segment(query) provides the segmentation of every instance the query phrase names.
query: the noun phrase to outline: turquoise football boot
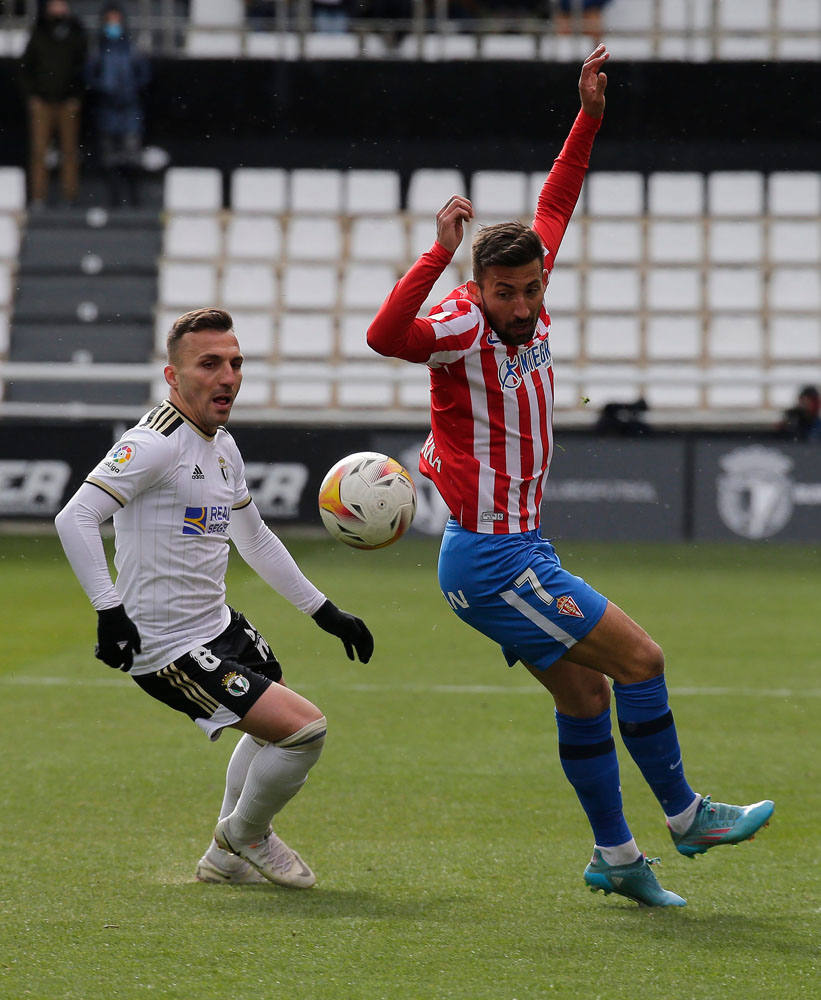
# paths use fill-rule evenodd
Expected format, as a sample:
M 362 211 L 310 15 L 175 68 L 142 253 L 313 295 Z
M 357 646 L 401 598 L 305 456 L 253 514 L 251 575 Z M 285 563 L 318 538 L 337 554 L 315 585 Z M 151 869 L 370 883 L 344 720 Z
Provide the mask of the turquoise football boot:
M 752 838 L 759 829 L 767 824 L 774 811 L 774 801 L 765 800 L 746 806 L 739 806 L 712 802 L 709 796 L 705 796 L 700 803 L 692 824 L 684 834 L 677 834 L 671 829 L 671 836 L 678 851 L 685 856 L 691 857 L 705 852 L 710 848 L 724 844 L 736 844 Z
M 686 901 L 675 893 L 662 889 L 650 867 L 660 859 L 648 859 L 642 854 L 637 861 L 626 865 L 609 865 L 602 857 L 599 849 L 595 847 L 593 857 L 584 872 L 584 880 L 593 892 L 603 890 L 605 894 L 615 893 L 635 901 L 641 906 L 686 906 Z

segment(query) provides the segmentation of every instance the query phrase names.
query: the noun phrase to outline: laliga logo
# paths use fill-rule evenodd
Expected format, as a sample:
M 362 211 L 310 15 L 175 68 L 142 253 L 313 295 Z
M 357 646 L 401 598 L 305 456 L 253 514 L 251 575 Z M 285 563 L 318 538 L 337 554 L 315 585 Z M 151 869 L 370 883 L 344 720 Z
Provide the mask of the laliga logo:
M 499 366 L 498 373 L 500 384 L 503 390 L 518 388 L 522 382 L 522 378 L 519 372 L 520 361 L 518 356 L 504 358 Z
M 718 511 L 722 519 L 731 530 L 746 538 L 759 539 L 774 535 L 789 522 L 793 509 L 793 485 L 787 474 L 793 465 L 793 461 L 778 451 L 758 446 L 753 446 L 734 450 L 719 460 L 723 471 L 717 482 L 717 499 Z

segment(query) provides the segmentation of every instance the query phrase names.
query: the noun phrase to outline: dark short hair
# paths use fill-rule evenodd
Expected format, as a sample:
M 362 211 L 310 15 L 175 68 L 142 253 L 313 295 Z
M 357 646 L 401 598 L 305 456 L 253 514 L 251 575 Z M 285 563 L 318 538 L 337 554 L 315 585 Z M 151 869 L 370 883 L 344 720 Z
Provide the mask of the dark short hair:
M 544 257 L 544 247 L 538 234 L 531 228 L 518 221 L 510 221 L 482 227 L 474 238 L 472 246 L 472 267 L 474 280 L 479 283 L 486 269 L 493 266 L 518 267 L 528 264 L 534 260 L 542 261 Z
M 189 333 L 205 330 L 211 330 L 226 332 L 233 329 L 233 319 L 227 311 L 213 307 L 206 307 L 187 312 L 180 316 L 173 324 L 167 336 L 166 345 L 168 360 L 172 361 L 176 355 L 179 342 L 183 336 Z

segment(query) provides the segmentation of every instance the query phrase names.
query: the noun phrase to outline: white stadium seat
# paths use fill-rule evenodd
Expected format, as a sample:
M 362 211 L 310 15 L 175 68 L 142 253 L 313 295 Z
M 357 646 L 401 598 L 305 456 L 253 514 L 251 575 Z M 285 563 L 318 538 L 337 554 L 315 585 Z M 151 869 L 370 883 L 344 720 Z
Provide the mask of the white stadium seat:
M 768 178 L 768 209 L 771 215 L 777 216 L 816 217 L 821 215 L 821 172 L 794 171 L 796 172 L 775 172 Z
M 395 216 L 383 217 L 360 217 L 353 219 L 350 232 L 349 255 L 350 260 L 369 261 L 386 261 L 402 263 L 407 259 L 407 244 L 406 233 L 401 220 Z
M 652 219 L 648 223 L 648 256 L 650 262 L 659 264 L 678 263 L 697 263 L 702 260 L 704 239 L 703 226 L 700 221 L 675 221 Z
M 644 210 L 644 180 L 642 174 L 631 172 L 595 172 L 588 174 L 585 184 L 587 195 L 587 213 L 591 216 L 628 216 L 641 215 Z
M 390 265 L 377 263 L 371 264 L 352 263 L 346 268 L 342 282 L 342 304 L 345 310 L 351 309 L 356 310 L 377 309 L 382 303 L 392 289 L 397 279 L 396 269 Z
M 347 358 L 373 358 L 377 357 L 374 351 L 367 345 L 366 334 L 374 315 L 373 311 L 363 312 L 350 312 L 346 310 L 342 315 L 340 333 L 340 349 L 343 356 Z
M 333 309 L 336 305 L 338 285 L 337 267 L 327 264 L 289 264 L 284 272 L 282 294 L 287 309 L 328 310 Z
M 238 212 L 280 214 L 288 209 L 288 173 L 282 168 L 237 168 L 231 173 L 230 188 L 230 202 L 233 209 Z
M 334 169 L 322 169 L 302 168 L 292 170 L 290 176 L 290 210 L 295 213 L 339 214 L 342 210 L 342 172 Z
M 764 340 L 764 332 L 761 320 L 758 315 L 745 315 L 736 313 L 731 316 L 724 315 L 712 316 L 709 320 L 705 340 L 708 356 L 715 360 L 725 360 L 734 359 L 756 361 L 761 358 Z
M 533 208 L 528 203 L 528 174 L 518 171 L 479 170 L 473 174 L 471 180 L 471 199 L 476 217 L 481 221 L 488 219 L 493 221 L 524 217 L 532 218 Z
M 821 226 L 818 221 L 772 221 L 769 228 L 769 259 L 776 263 L 821 263 Z
M 407 209 L 411 214 L 428 216 L 433 220 L 436 214 L 453 194 L 467 196 L 467 190 L 464 176 L 460 170 L 444 168 L 439 169 L 421 168 L 413 171 L 410 178 L 407 195 Z
M 546 301 L 548 312 L 552 315 L 557 312 L 574 312 L 581 307 L 581 292 L 580 271 L 574 266 L 558 266 L 551 274 L 546 294 Z
M 401 191 L 399 174 L 391 170 L 382 170 L 350 169 L 343 174 L 343 211 L 350 215 L 370 215 L 380 213 L 394 213 L 399 211 L 401 207 L 400 195 Z
M 701 308 L 701 275 L 699 269 L 694 267 L 652 267 L 648 269 L 646 281 L 646 291 L 647 305 L 651 310 L 664 312 L 675 310 L 691 311 Z
M 762 227 L 760 222 L 736 221 L 724 221 L 718 220 L 711 223 L 708 230 L 708 256 L 711 261 L 717 263 L 752 263 L 761 260 L 763 245 Z
M 776 311 L 787 310 L 821 310 L 821 277 L 818 268 L 774 267 L 771 274 L 769 302 L 770 308 Z
M 246 308 L 273 308 L 277 300 L 275 274 L 271 264 L 243 262 L 241 263 L 228 263 L 225 267 L 222 278 L 220 300 L 227 309 Z
M 328 364 L 301 360 L 280 364 L 276 380 L 275 403 L 284 408 L 308 407 L 312 409 L 328 407 L 332 402 L 333 385 Z
M 760 309 L 763 301 L 763 277 L 759 269 L 750 267 L 713 267 L 708 270 L 706 292 L 708 309 L 716 309 L 738 311 L 750 311 Z
M 650 360 L 695 360 L 701 355 L 702 330 L 701 319 L 697 316 L 666 315 L 655 313 L 648 318 L 646 335 L 647 339 L 647 355 Z
M 707 207 L 710 214 L 715 217 L 728 216 L 752 216 L 761 215 L 764 210 L 764 176 L 756 171 L 719 171 L 707 175 Z
M 637 263 L 641 260 L 643 239 L 641 222 L 635 221 L 619 221 L 590 219 L 587 228 L 587 243 L 588 259 L 595 263 Z
M 234 260 L 251 259 L 277 260 L 282 254 L 282 229 L 278 219 L 270 215 L 249 215 L 233 214 L 227 221 L 225 236 L 225 252 L 227 257 Z
M 186 263 L 171 261 L 160 262 L 159 271 L 159 303 L 167 307 L 176 307 L 179 312 L 201 306 L 203 302 L 213 302 L 217 300 L 217 269 L 214 263 Z
M 0 215 L 0 260 L 15 260 L 19 254 L 20 246 L 20 228 L 16 218 L 9 214 Z
M 785 316 L 776 314 L 771 316 L 769 327 L 768 348 L 771 357 L 776 360 L 793 359 L 821 359 L 821 325 L 815 317 Z
M 14 166 L 0 166 L 0 212 L 16 212 L 21 211 L 25 208 L 26 200 L 26 188 L 25 173 L 22 168 Z
M 650 175 L 648 181 L 648 210 L 651 215 L 661 216 L 686 217 L 699 216 L 704 212 L 704 179 L 701 174 L 686 172 L 679 173 L 667 172 L 658 172 Z
M 334 262 L 339 261 L 342 255 L 342 235 L 338 218 L 327 216 L 303 216 L 293 215 L 288 224 L 285 244 L 286 254 L 289 260 L 302 261 L 323 261 Z
M 640 322 L 637 316 L 629 317 L 592 317 L 587 324 L 585 340 L 587 357 L 596 360 L 601 360 L 610 358 L 620 360 L 638 360 L 640 356 L 640 341 L 641 335 Z
M 286 313 L 281 316 L 279 330 L 279 352 L 283 358 L 295 358 L 299 357 L 325 359 L 333 352 L 334 336 L 333 318 L 327 312 L 306 312 L 304 313 Z
M 222 254 L 222 228 L 217 215 L 177 215 L 168 215 L 163 236 L 163 252 L 166 257 L 171 258 L 217 260 Z
M 222 175 L 218 169 L 201 167 L 172 167 L 167 170 L 164 179 L 164 208 L 170 212 L 215 212 L 222 208 Z
M 240 309 L 233 309 L 231 313 L 234 323 L 234 329 L 244 356 L 251 358 L 268 358 L 274 352 L 274 325 L 271 311 L 267 309 L 248 311 Z
M 634 267 L 602 267 L 590 267 L 587 275 L 586 294 L 588 307 L 593 310 L 605 312 L 617 311 L 638 310 L 640 303 L 640 287 L 639 274 Z M 555 279 L 551 278 L 551 285 Z

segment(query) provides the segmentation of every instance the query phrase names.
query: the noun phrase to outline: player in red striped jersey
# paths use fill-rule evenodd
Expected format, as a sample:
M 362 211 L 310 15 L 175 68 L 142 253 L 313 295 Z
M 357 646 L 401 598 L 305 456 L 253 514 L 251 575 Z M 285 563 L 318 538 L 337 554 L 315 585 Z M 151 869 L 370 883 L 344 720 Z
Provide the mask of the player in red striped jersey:
M 469 199 L 454 195 L 437 215 L 437 239 L 392 290 L 368 330 L 368 343 L 375 351 L 430 367 L 432 429 L 422 451 L 419 470 L 434 482 L 451 512 L 440 550 L 439 581 L 444 595 L 460 618 L 498 643 L 510 666 L 520 660 L 555 699 L 561 764 L 590 821 L 595 841 L 593 857 L 583 876 L 588 885 L 651 905 L 685 905 L 680 895 L 662 889 L 631 834 L 623 814 L 618 765 L 610 720 L 611 678 L 622 739 L 663 808 L 676 848 L 686 856 L 751 837 L 774 811 L 769 799 L 746 807 L 715 804 L 695 793 L 686 782 L 674 721 L 668 705 L 662 650 L 639 625 L 585 582 L 563 569 L 552 545 L 539 534 L 539 510 L 552 452 L 553 369 L 549 346 L 550 322 L 544 303 L 549 277 L 582 185 L 605 105 L 607 49 L 600 44 L 584 63 L 579 80 L 581 109 L 541 191 L 532 228 L 515 221 L 481 228 L 472 245 L 473 277 L 422 318 L 416 315 L 461 242 L 473 209 Z

